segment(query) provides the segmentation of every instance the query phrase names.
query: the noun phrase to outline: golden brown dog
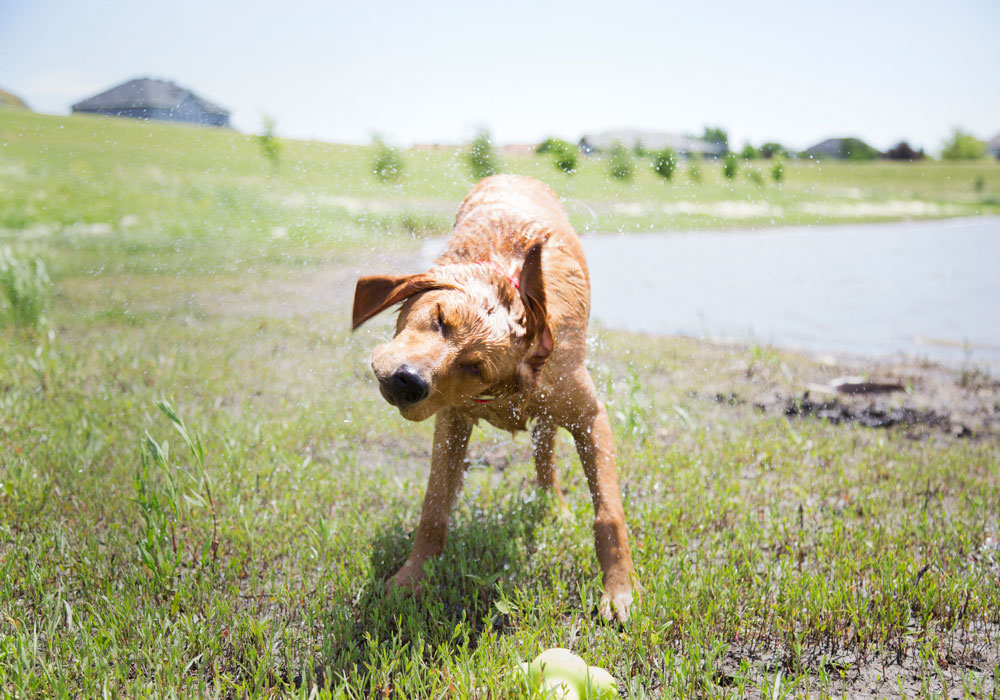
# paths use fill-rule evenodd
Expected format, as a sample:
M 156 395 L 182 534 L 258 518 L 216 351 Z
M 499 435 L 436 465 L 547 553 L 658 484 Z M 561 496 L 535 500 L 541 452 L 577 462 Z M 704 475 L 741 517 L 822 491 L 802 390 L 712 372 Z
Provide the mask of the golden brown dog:
M 533 420 L 532 437 L 538 484 L 559 493 L 553 450 L 557 426 L 571 432 L 587 477 L 595 512 L 596 551 L 603 573 L 602 614 L 626 622 L 632 605 L 634 572 L 618 485 L 615 456 L 609 420 L 585 365 L 586 335 L 590 304 L 589 276 L 583 250 L 554 192 L 542 182 L 526 177 L 498 175 L 480 181 L 461 204 L 447 249 L 427 273 L 405 276 L 366 276 L 357 282 L 353 308 L 353 328 L 394 304 L 402 302 L 393 340 L 374 349 L 372 366 L 384 398 L 409 420 L 420 421 L 436 415 L 431 468 L 422 512 L 411 554 L 386 586 L 417 589 L 424 575 L 424 562 L 443 551 L 450 513 L 463 479 L 467 444 L 473 426 L 480 418 L 504 430 L 523 430 Z

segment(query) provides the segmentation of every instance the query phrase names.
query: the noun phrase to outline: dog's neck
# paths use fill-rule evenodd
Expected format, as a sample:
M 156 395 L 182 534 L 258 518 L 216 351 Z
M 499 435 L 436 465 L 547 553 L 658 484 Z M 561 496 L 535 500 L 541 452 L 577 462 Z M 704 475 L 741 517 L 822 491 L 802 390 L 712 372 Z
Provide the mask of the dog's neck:
M 497 400 L 508 399 L 522 392 L 524 388 L 519 380 L 518 376 L 511 376 L 494 384 L 481 393 L 472 397 L 472 401 L 478 404 L 489 404 Z

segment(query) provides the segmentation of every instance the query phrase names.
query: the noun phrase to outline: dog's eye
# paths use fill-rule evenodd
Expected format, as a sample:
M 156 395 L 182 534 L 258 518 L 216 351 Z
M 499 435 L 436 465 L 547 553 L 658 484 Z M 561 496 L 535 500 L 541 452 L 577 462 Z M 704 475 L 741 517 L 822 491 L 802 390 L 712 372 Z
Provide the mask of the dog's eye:
M 473 363 L 460 364 L 460 369 L 467 374 L 478 378 L 482 376 L 482 372 L 481 368 L 477 363 Z
M 438 304 L 437 308 L 436 319 L 435 317 L 434 326 L 435 330 L 443 335 L 446 334 L 447 328 L 442 307 Z

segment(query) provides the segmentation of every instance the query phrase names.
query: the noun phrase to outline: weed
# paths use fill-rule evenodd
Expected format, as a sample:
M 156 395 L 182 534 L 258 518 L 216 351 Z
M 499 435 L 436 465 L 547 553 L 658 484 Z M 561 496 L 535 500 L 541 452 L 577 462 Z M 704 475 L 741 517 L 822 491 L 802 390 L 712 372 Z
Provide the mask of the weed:
M 395 182 L 402 176 L 403 164 L 402 158 L 398 150 L 387 145 L 381 139 L 376 137 L 373 141 L 372 147 L 374 152 L 372 167 L 372 174 L 379 180 L 383 182 Z
M 46 302 L 51 284 L 45 265 L 40 259 L 25 260 L 14 256 L 9 246 L 0 246 L 0 292 L 6 304 L 6 316 L 13 324 L 23 327 L 38 327 L 43 321 Z
M 477 181 L 481 179 L 500 172 L 500 164 L 499 159 L 493 147 L 491 137 L 488 131 L 482 130 L 476 136 L 471 144 L 467 155 L 467 159 L 473 178 Z

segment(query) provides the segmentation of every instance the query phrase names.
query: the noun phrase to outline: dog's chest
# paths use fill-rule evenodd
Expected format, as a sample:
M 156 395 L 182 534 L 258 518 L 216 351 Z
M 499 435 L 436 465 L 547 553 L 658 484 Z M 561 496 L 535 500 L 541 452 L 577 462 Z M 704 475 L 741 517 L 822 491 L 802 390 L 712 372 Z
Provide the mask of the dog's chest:
M 531 415 L 525 401 L 519 397 L 503 397 L 484 403 L 473 403 L 469 406 L 468 411 L 471 417 L 476 420 L 483 420 L 502 430 L 513 432 L 527 429 L 527 423 Z

